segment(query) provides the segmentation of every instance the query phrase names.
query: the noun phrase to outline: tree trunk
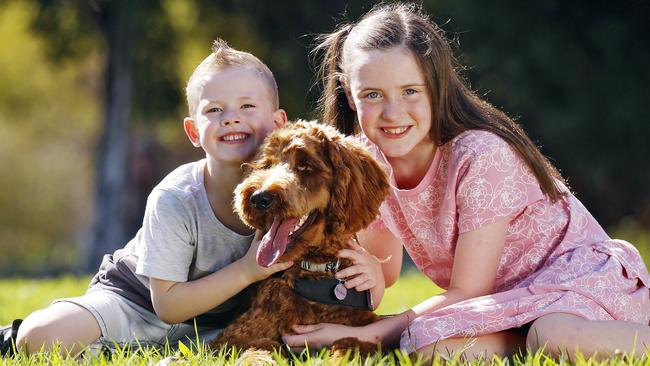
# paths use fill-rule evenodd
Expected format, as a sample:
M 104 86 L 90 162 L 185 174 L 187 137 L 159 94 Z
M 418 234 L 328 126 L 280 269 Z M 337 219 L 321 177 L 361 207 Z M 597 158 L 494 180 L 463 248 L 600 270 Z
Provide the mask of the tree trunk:
M 106 41 L 107 62 L 105 74 L 106 93 L 104 98 L 105 118 L 96 161 L 94 207 L 91 221 L 83 246 L 80 267 L 84 272 L 96 272 L 103 255 L 124 246 L 127 240 L 125 213 L 127 200 L 128 158 L 130 142 L 129 133 L 129 123 L 133 90 L 131 47 L 132 15 L 129 8 L 129 1 L 116 1 L 102 10 L 100 15 L 102 28 Z

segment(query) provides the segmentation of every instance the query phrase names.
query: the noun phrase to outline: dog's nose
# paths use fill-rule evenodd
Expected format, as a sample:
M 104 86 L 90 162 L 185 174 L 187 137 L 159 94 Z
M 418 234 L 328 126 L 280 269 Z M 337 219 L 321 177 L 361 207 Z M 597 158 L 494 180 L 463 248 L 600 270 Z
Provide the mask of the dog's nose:
M 250 198 L 253 205 L 256 209 L 268 209 L 272 205 L 274 198 L 272 194 L 266 191 L 258 192 L 257 190 Z

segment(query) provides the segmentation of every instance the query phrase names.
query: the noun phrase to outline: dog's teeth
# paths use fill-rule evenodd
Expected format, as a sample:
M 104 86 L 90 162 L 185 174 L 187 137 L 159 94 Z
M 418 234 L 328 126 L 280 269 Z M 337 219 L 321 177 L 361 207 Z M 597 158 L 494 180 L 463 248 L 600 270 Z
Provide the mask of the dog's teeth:
M 304 215 L 299 221 L 299 222 L 298 226 L 302 226 L 306 221 L 309 215 Z
M 309 217 L 309 214 L 306 214 L 299 219 L 299 221 L 292 230 L 291 230 L 289 235 L 291 236 L 292 235 L 300 229 L 305 223 Z
M 289 235 L 291 235 L 298 231 L 306 221 L 309 216 L 308 214 L 300 218 L 299 222 L 297 223 L 295 227 L 291 230 Z

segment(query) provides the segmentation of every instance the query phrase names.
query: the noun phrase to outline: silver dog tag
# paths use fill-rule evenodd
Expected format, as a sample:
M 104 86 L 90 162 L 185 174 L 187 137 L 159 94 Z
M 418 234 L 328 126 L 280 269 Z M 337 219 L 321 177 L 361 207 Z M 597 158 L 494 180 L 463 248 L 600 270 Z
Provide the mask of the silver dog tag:
M 337 299 L 341 301 L 345 299 L 347 295 L 347 289 L 344 285 L 344 281 L 341 281 L 334 287 L 333 292 L 334 290 L 334 295 Z

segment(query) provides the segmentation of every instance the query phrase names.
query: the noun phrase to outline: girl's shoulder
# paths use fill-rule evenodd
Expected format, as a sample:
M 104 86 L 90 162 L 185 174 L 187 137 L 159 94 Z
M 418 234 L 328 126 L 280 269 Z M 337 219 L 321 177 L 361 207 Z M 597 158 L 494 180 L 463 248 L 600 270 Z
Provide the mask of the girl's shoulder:
M 472 129 L 463 132 L 458 135 L 449 142 L 450 148 L 455 155 L 460 154 L 479 154 L 505 148 L 510 150 L 510 145 L 501 137 L 492 132 L 483 130 Z
M 509 166 L 519 165 L 518 156 L 515 151 L 506 140 L 492 132 L 481 130 L 468 130 L 460 134 L 443 146 L 446 151 L 449 164 L 457 169 L 461 169 L 474 162 L 478 162 L 482 165 L 491 164 L 505 164 Z

